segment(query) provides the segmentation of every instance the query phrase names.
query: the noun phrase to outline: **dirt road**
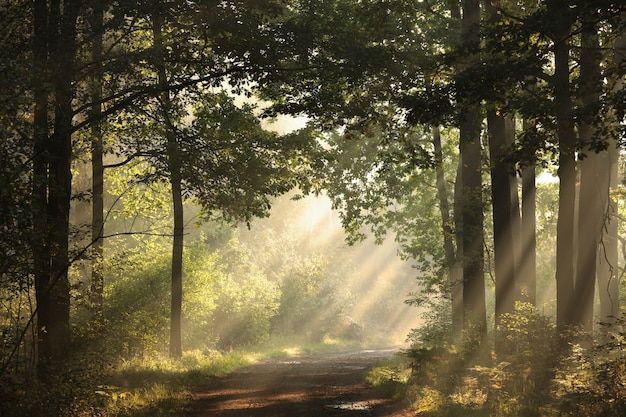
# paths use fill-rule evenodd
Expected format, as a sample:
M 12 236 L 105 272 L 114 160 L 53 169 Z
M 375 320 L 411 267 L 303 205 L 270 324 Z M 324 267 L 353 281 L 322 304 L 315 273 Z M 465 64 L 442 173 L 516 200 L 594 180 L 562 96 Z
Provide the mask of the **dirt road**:
M 393 354 L 394 350 L 365 350 L 356 352 L 337 354 L 326 354 L 268 361 L 247 367 L 216 381 L 204 390 L 193 394 L 191 415 L 198 417 L 220 416 L 227 417 L 301 417 L 356 416 L 397 417 L 412 415 L 403 411 L 400 405 L 364 383 L 365 372 L 380 360 Z

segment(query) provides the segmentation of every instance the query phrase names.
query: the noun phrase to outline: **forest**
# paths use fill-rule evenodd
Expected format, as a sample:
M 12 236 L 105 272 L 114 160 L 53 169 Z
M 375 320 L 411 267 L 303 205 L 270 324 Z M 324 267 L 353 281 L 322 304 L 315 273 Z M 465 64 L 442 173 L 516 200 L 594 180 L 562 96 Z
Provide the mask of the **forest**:
M 432 417 L 622 417 L 626 415 L 626 33 L 626 4 L 611 0 L 0 0 L 0 417 L 138 417 L 142 416 L 319 417 L 327 416 Z

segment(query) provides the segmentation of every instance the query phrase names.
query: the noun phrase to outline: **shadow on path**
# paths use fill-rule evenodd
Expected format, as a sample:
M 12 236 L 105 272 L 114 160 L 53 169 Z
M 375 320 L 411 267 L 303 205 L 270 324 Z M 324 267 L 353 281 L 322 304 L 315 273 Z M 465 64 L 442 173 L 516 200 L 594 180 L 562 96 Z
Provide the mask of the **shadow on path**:
M 395 353 L 396 349 L 384 350 L 365 350 L 356 352 L 307 356 L 267 361 L 247 367 L 225 377 L 212 381 L 211 385 L 192 394 L 191 415 L 195 417 L 219 416 L 224 417 L 300 417 L 355 416 L 402 417 L 412 415 L 402 409 L 401 405 L 377 391 L 363 381 L 368 369 L 381 360 Z

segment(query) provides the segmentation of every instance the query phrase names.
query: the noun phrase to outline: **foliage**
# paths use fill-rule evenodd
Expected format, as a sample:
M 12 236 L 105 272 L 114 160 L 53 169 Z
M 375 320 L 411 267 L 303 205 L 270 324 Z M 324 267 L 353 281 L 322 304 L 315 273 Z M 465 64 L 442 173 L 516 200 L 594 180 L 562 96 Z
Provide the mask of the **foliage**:
M 305 334 L 312 340 L 316 338 L 320 340 L 328 333 L 333 333 L 333 327 L 341 325 L 341 316 L 345 314 L 350 307 L 350 300 L 343 297 L 339 274 L 334 273 L 328 261 L 323 259 L 313 257 L 309 259 L 304 259 L 302 263 L 293 266 L 284 278 L 281 284 L 281 296 L 278 314 L 273 324 L 275 329 L 278 333 L 295 334 Z
M 269 339 L 272 319 L 277 315 L 280 304 L 281 291 L 277 283 L 270 281 L 266 276 L 251 260 L 248 254 L 234 237 L 220 253 L 225 261 L 226 274 L 217 284 L 216 290 L 218 297 L 216 301 L 217 305 L 211 324 L 221 348 L 231 348 L 241 346 L 257 345 Z
M 411 369 L 408 365 L 409 363 L 403 353 L 398 353 L 388 359 L 383 361 L 369 371 L 366 377 L 366 381 L 370 384 L 383 390 L 384 391 L 398 396 L 403 395 L 411 373 Z
M 624 329 L 626 322 L 626 317 L 623 313 L 608 330 L 608 337 L 598 342 L 586 349 L 577 344 L 573 346 L 570 354 L 563 359 L 556 376 L 556 384 L 554 388 L 558 409 L 568 416 L 586 415 L 593 416 L 620 416 L 626 412 L 626 333 Z
M 432 169 L 432 140 L 425 129 L 396 127 L 392 130 L 386 130 L 382 127 L 373 126 L 364 133 L 350 131 L 342 135 L 332 135 L 327 141 L 332 150 L 332 156 L 329 160 L 324 185 L 336 208 L 340 210 L 344 227 L 348 231 L 350 242 L 356 242 L 365 238 L 365 228 L 370 228 L 380 243 L 388 232 L 394 235 L 403 256 L 413 261 L 423 285 L 423 293 L 436 293 L 442 291 L 445 272 L 442 247 L 443 235 L 440 224 L 439 206 L 435 189 L 435 174 Z M 454 136 L 446 146 L 446 173 L 449 178 L 454 178 L 453 158 Z
M 625 394 L 624 386 L 624 335 L 621 326 L 623 319 L 613 329 L 608 340 L 592 343 L 580 339 L 580 335 L 572 334 L 569 345 L 564 335 L 558 337 L 553 322 L 541 314 L 531 305 L 519 303 L 515 312 L 504 316 L 494 337 L 501 353 L 486 361 L 475 357 L 468 357 L 445 338 L 437 342 L 430 339 L 432 331 L 427 328 L 435 325 L 436 321 L 427 326 L 425 332 L 414 331 L 414 347 L 409 350 L 403 366 L 412 367 L 412 373 L 402 391 L 413 406 L 418 415 L 437 417 L 469 415 L 498 417 L 511 416 L 554 416 L 558 415 L 613 416 L 623 415 Z
M 218 344 L 223 347 L 239 346 L 261 342 L 269 336 L 270 319 L 275 315 L 279 293 L 277 287 L 244 258 L 227 252 L 245 255 L 236 241 L 231 241 L 230 248 L 215 252 L 207 251 L 203 242 L 199 241 L 189 245 L 184 257 L 185 273 L 184 286 L 185 294 L 183 336 L 185 345 L 193 349 L 202 349 L 214 347 Z M 119 331 L 117 342 L 129 357 L 159 350 L 166 336 L 169 320 L 169 251 L 164 240 L 146 239 L 136 248 L 132 256 L 127 255 L 123 264 L 106 272 L 112 279 L 111 285 L 107 287 L 107 298 L 106 314 L 111 325 Z

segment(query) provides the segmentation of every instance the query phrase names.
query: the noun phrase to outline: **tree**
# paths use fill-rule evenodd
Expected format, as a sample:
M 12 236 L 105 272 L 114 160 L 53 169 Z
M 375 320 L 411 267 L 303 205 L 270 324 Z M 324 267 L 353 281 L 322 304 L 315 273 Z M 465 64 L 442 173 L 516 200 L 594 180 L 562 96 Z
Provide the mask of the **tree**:
M 104 278 L 101 271 L 101 264 L 103 257 L 103 244 L 102 237 L 104 233 L 104 175 L 103 156 L 104 152 L 102 122 L 96 122 L 91 129 L 92 199 L 92 216 L 91 229 L 92 249 L 91 272 L 91 290 L 93 307 L 96 317 L 100 317 L 102 313 Z M 92 35 L 92 52 L 91 57 L 94 68 L 91 80 L 91 100 L 94 104 L 91 117 L 95 120 L 100 120 L 102 111 L 103 79 L 104 75 L 103 64 L 104 6 L 100 1 L 94 1 L 91 11 L 90 27 Z
M 495 274 L 496 280 L 496 324 L 504 314 L 514 313 L 515 302 L 520 300 L 518 277 L 519 272 L 516 267 L 517 258 L 515 248 L 515 241 L 520 238 L 519 233 L 515 233 L 515 225 L 519 220 L 519 207 L 516 200 L 512 198 L 513 193 L 517 194 L 517 185 L 512 167 L 505 158 L 510 145 L 507 140 L 507 135 L 510 136 L 506 124 L 511 122 L 501 115 L 497 114 L 498 110 L 492 107 L 487 112 L 489 138 L 492 204 L 493 212 Z
M 51 85 L 53 91 L 49 91 L 36 80 L 35 85 L 37 93 L 35 114 L 37 119 L 35 130 L 34 167 L 35 174 L 33 199 L 34 215 L 47 218 L 44 224 L 39 218 L 34 223 L 35 227 L 41 227 L 42 240 L 35 244 L 34 257 L 36 268 L 36 288 L 38 309 L 37 324 L 39 331 L 39 356 L 42 370 L 63 356 L 70 340 L 69 315 L 69 285 L 67 273 L 69 262 L 69 216 L 71 192 L 71 168 L 73 97 L 72 83 L 74 78 L 76 39 L 76 23 L 81 5 L 80 1 L 69 0 L 62 2 L 35 2 L 34 33 L 35 45 L 34 66 L 43 71 L 43 64 L 50 70 L 44 72 L 41 79 Z M 48 133 L 47 118 L 49 93 L 54 95 L 54 119 L 52 134 Z
M 596 151 L 594 144 L 598 131 L 594 125 L 597 123 L 601 90 L 600 47 L 594 13 L 590 13 L 582 19 L 580 67 L 580 98 L 584 113 L 578 129 L 583 155 L 580 163 L 580 195 L 579 202 L 577 260 L 575 287 L 572 301 L 578 307 L 572 308 L 574 323 L 591 333 L 593 327 L 593 308 L 595 293 L 597 254 L 602 232 L 604 210 L 608 203 L 609 168 L 610 164 L 608 150 Z
M 522 193 L 521 216 L 521 233 L 520 237 L 521 241 L 519 278 L 521 287 L 521 295 L 523 299 L 536 306 L 536 283 L 537 277 L 536 270 L 537 258 L 536 249 L 536 166 L 533 153 L 533 161 L 526 163 L 522 168 Z M 536 136 L 536 126 L 529 119 L 524 119 L 523 124 L 523 132 L 532 136 Z
M 465 329 L 476 333 L 481 339 L 487 332 L 485 298 L 483 232 L 483 206 L 481 168 L 481 146 L 480 137 L 481 131 L 480 106 L 476 99 L 465 91 L 458 91 L 460 111 L 460 154 L 463 162 L 462 175 L 462 192 L 463 200 L 461 204 L 463 231 L 463 297 Z M 469 52 L 470 59 L 477 59 L 480 45 L 480 8 L 478 0 L 464 0 L 461 30 L 462 35 L 462 47 Z M 463 81 L 457 80 L 456 86 L 462 88 Z
M 463 326 L 462 281 L 462 236 L 460 228 L 460 216 L 455 208 L 454 224 L 450 215 L 449 202 L 449 196 L 446 184 L 443 155 L 441 141 L 441 131 L 439 126 L 432 129 L 437 192 L 440 212 L 443 237 L 443 243 L 446 265 L 448 269 L 448 282 L 450 294 L 451 308 L 452 334 L 457 335 L 461 334 Z M 459 177 L 460 169 L 457 169 L 454 191 L 454 202 L 456 207 L 456 202 L 460 200 L 460 187 L 461 181 Z M 461 167 L 460 158 L 459 159 L 459 167 Z
M 606 200 L 606 204 L 603 208 L 603 220 L 597 262 L 597 274 L 600 303 L 600 320 L 608 324 L 613 323 L 618 316 L 620 304 L 619 290 L 618 239 L 618 203 L 615 193 L 619 184 L 618 173 L 619 145 L 618 139 L 623 128 L 616 121 L 623 117 L 623 109 L 619 110 L 619 97 L 624 88 L 623 79 L 620 75 L 625 62 L 626 36 L 623 31 L 624 17 L 623 13 L 617 17 L 614 31 L 612 64 L 606 76 L 611 80 L 609 84 L 610 91 L 615 97 L 611 104 L 608 117 L 610 125 L 608 143 L 608 153 L 609 161 L 599 169 L 608 169 L 608 185 L 606 189 L 602 189 L 601 198 Z
M 503 104 L 506 98 L 494 91 L 492 100 L 488 103 L 487 112 L 487 122 L 488 128 L 493 228 L 495 276 L 496 285 L 495 292 L 495 310 L 496 326 L 499 325 L 503 314 L 510 314 L 514 312 L 515 302 L 520 300 L 519 270 L 518 265 L 520 255 L 518 242 L 520 238 L 519 227 L 519 208 L 517 184 L 514 167 L 506 157 L 510 152 L 515 136 L 515 115 L 506 115 Z M 486 38 L 487 49 L 494 60 L 499 58 L 493 56 L 498 53 L 499 38 Z M 490 25 L 497 26 L 500 22 L 500 17 L 493 5 L 485 5 L 489 14 L 488 21 Z
M 155 51 L 155 67 L 157 74 L 158 83 L 161 87 L 160 105 L 162 113 L 162 121 L 165 125 L 166 147 L 166 155 L 173 210 L 173 234 L 172 257 L 171 297 L 170 318 L 170 356 L 176 358 L 182 357 L 181 323 L 182 315 L 182 274 L 184 226 L 181 168 L 181 161 L 176 130 L 172 120 L 172 113 L 173 107 L 170 94 L 166 87 L 169 83 L 164 58 L 163 34 L 164 18 L 161 11 L 157 5 L 151 17 L 153 36 L 153 43 Z
M 559 195 L 559 213 L 557 227 L 557 261 L 556 272 L 557 294 L 557 324 L 561 330 L 567 325 L 572 324 L 571 305 L 574 288 L 574 271 L 575 257 L 573 244 L 575 227 L 574 220 L 574 209 L 576 193 L 576 163 L 575 159 L 576 139 L 574 128 L 573 111 L 569 73 L 570 53 L 570 33 L 573 20 L 567 2 L 559 0 L 553 0 L 548 3 L 550 14 L 554 20 L 552 33 L 554 44 L 554 107 L 559 150 L 559 163 L 558 174 L 560 182 Z

